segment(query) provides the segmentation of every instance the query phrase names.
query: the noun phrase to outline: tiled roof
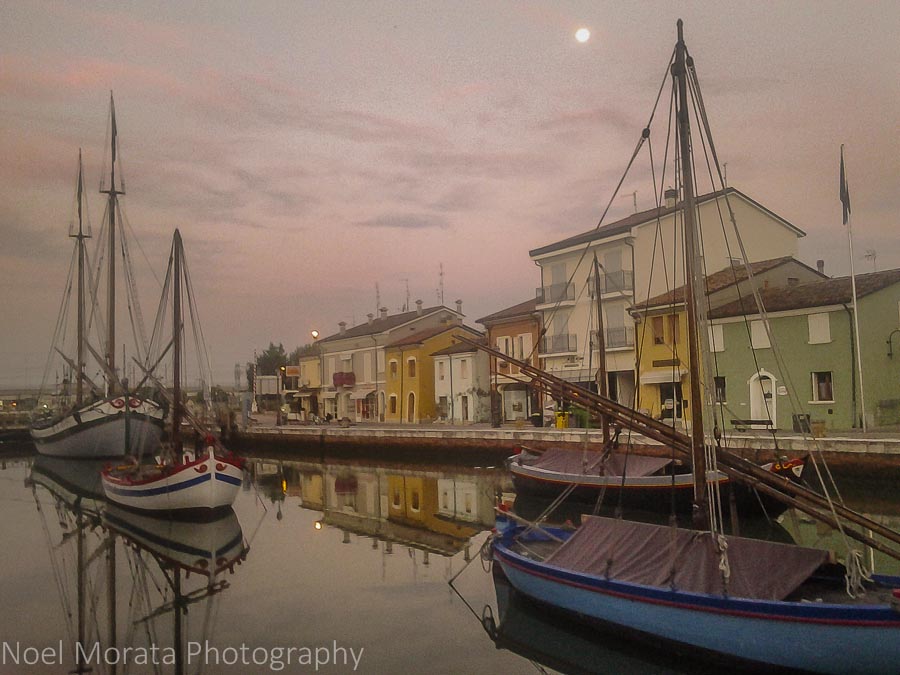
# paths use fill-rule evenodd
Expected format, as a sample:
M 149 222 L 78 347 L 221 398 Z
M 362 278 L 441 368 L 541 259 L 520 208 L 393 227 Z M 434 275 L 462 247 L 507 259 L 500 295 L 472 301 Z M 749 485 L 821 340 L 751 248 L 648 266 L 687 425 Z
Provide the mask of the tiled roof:
M 759 291 L 766 312 L 775 312 L 843 304 L 850 304 L 852 300 L 852 286 L 850 277 L 842 277 L 792 286 L 772 287 Z M 900 268 L 886 271 L 856 275 L 857 298 L 860 298 L 900 282 Z M 752 296 L 745 297 L 709 311 L 709 318 L 721 318 L 758 313 Z
M 681 207 L 681 202 L 672 207 L 653 208 L 633 214 L 625 218 L 551 244 L 529 251 L 529 256 L 534 257 L 613 236 L 627 232 L 637 226 L 669 215 Z M 742 192 L 732 187 L 728 187 L 725 191 L 712 192 L 696 197 L 696 204 L 701 204 L 724 194 L 739 196 L 781 222 L 801 236 L 805 236 L 804 232 L 786 220 L 760 204 Z
M 537 300 L 534 298 L 515 305 L 478 319 L 475 321 L 484 325 L 488 323 L 516 317 L 525 316 L 536 311 Z
M 713 273 L 706 277 L 707 294 L 711 294 L 728 287 L 744 281 L 748 278 L 746 267 L 742 264 L 736 264 Z M 644 309 L 661 306 L 668 306 L 674 304 L 680 304 L 684 302 L 684 285 L 669 292 L 655 296 L 644 302 L 635 305 L 634 309 Z M 749 263 L 753 274 L 758 275 L 776 268 L 792 261 L 812 271 L 816 271 L 789 255 L 777 258 Z
M 462 342 L 457 342 L 447 347 L 432 353 L 432 356 L 439 356 L 463 353 L 468 353 L 477 351 L 477 348 Z M 486 344 L 486 339 L 482 337 L 475 340 L 478 344 Z
M 482 336 L 481 332 L 469 327 L 459 324 L 440 326 L 417 332 L 403 337 L 386 345 L 387 348 L 419 344 L 430 338 L 444 333 L 448 331 L 466 331 L 475 336 Z
M 380 334 L 413 320 L 419 316 L 417 309 L 404 313 L 375 318 L 371 323 L 365 323 L 346 329 L 344 333 L 336 333 L 321 339 L 320 343 L 348 338 Z M 423 308 L 421 315 L 423 317 L 441 310 L 446 310 L 456 315 L 455 310 L 441 306 Z

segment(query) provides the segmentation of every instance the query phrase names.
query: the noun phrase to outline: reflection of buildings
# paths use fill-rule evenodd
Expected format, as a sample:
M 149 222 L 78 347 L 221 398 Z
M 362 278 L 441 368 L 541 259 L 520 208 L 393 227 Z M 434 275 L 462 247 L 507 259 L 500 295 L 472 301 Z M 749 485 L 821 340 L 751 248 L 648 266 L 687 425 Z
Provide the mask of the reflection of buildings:
M 345 532 L 345 542 L 351 533 L 387 543 L 388 552 L 394 543 L 446 556 L 466 550 L 471 537 L 479 532 L 493 527 L 495 497 L 506 477 L 502 470 L 458 467 L 386 466 L 357 463 L 287 461 L 283 464 L 288 493 L 299 489 L 302 508 L 323 512 L 322 519 L 316 524 L 335 527 Z

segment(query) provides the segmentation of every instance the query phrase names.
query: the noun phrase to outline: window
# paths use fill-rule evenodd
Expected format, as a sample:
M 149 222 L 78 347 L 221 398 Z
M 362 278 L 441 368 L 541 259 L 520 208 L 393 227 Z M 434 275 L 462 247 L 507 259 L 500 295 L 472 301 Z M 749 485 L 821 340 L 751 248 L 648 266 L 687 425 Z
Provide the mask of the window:
M 443 510 L 449 510 L 449 494 L 447 490 L 442 490 L 442 496 L 441 501 Z
M 665 344 L 664 325 L 664 318 L 661 316 L 652 317 L 652 327 L 653 343 L 656 345 L 660 345 Z
M 831 342 L 829 313 L 808 314 L 808 326 L 809 344 L 822 344 Z
M 833 392 L 832 371 L 819 371 L 812 373 L 812 400 L 816 402 L 834 402 Z
M 668 319 L 669 344 L 675 345 L 678 341 L 679 337 L 678 316 L 676 315 L 670 315 L 666 318 Z
M 390 361 L 390 366 L 389 370 L 390 374 L 392 377 L 396 377 L 398 373 L 398 363 L 395 359 Z
M 512 347 L 512 343 L 510 337 L 506 336 L 502 336 L 497 338 L 497 350 L 508 356 L 514 356 L 511 352 Z
M 524 335 L 520 335 L 516 338 L 517 344 L 517 353 L 513 355 L 521 360 L 525 358 L 525 346 Z
M 397 395 L 391 395 L 390 397 L 389 410 L 391 414 L 397 414 Z
M 466 514 L 471 514 L 473 510 L 473 502 L 471 493 L 466 492 L 464 499 L 464 506 Z
M 438 362 L 438 379 L 442 382 L 445 378 L 445 362 L 442 360 Z
M 408 365 L 408 377 L 412 378 L 416 376 L 416 361 L 414 358 L 410 358 L 407 363 Z
M 466 379 L 469 377 L 468 359 L 462 359 L 460 362 L 460 372 L 461 378 Z
M 411 496 L 411 510 L 417 512 L 420 510 L 420 499 L 418 490 L 413 490 Z
M 723 403 L 727 402 L 726 391 L 726 378 L 723 376 L 714 376 L 715 396 L 715 403 Z
M 753 349 L 757 349 L 770 348 L 771 346 L 765 324 L 765 322 L 760 320 L 751 321 L 750 327 L 751 329 L 751 345 Z
M 395 487 L 392 494 L 392 504 L 394 508 L 400 508 L 401 504 L 401 493 L 399 488 Z
M 724 352 L 724 342 L 723 325 L 709 325 L 709 343 L 711 352 Z

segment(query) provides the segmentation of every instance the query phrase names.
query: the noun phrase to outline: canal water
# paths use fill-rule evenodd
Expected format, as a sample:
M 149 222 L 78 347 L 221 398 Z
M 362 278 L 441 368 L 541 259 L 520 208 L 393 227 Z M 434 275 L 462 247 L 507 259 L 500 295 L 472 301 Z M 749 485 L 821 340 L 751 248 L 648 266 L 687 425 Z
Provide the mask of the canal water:
M 433 673 L 717 673 L 716 666 L 670 650 L 654 650 L 547 613 L 518 596 L 479 554 L 493 523 L 493 506 L 499 498 L 532 517 L 545 505 L 514 496 L 507 474 L 499 467 L 420 465 L 373 460 L 256 460 L 232 511 L 210 523 L 187 523 L 143 517 L 105 504 L 97 478 L 98 464 L 7 456 L 0 466 L 0 607 L 0 673 L 262 673 L 266 672 L 383 673 L 418 671 Z M 877 519 L 897 527 L 900 499 L 884 487 L 850 483 L 843 497 L 857 508 L 873 505 Z M 761 536 L 823 544 L 830 534 L 790 513 L 775 528 L 745 524 Z M 578 507 L 558 518 L 578 520 Z M 895 564 L 880 569 L 897 573 Z

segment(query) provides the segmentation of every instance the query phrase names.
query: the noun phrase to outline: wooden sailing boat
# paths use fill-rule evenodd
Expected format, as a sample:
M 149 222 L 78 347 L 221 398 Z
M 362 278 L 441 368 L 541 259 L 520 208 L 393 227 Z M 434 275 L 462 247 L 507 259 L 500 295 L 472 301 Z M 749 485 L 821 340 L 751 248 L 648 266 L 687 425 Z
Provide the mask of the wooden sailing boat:
M 88 265 L 85 240 L 91 237 L 86 217 L 83 172 L 80 151 L 76 194 L 77 228 L 71 227 L 69 236 L 75 239 L 77 306 L 76 351 L 74 359 L 55 344 L 51 354 L 58 352 L 71 369 L 75 388 L 74 401 L 33 419 L 31 435 L 39 453 L 71 458 L 112 457 L 157 447 L 161 436 L 165 412 L 159 404 L 135 393 L 125 397 L 116 369 L 116 286 L 117 231 L 121 230 L 121 238 L 124 245 L 124 229 L 121 225 L 118 196 L 125 193 L 120 178 L 116 178 L 117 136 L 114 102 L 110 96 L 111 135 L 109 188 L 100 190 L 108 196 L 107 212 L 108 254 L 107 287 L 107 331 L 104 356 L 92 347 L 87 339 L 89 319 L 88 300 L 94 305 L 93 293 L 86 278 Z M 104 372 L 104 386 L 98 385 L 91 381 L 86 372 L 86 360 L 89 351 Z M 125 413 L 130 417 L 129 442 L 125 442 Z
M 696 91 L 694 103 L 703 110 L 692 59 L 688 56 L 679 20 L 677 45 L 672 66 L 684 199 L 686 301 L 690 331 L 691 401 L 694 416 L 690 440 L 663 428 L 656 420 L 609 405 L 604 408 L 621 422 L 659 438 L 667 438 L 674 448 L 692 452 L 695 530 L 587 516 L 575 533 L 553 528 L 517 527 L 500 521 L 500 534 L 493 542 L 493 557 L 514 587 L 532 599 L 594 621 L 610 624 L 658 641 L 676 643 L 741 661 L 825 673 L 895 673 L 900 663 L 900 577 L 866 576 L 861 568 L 859 552 L 849 551 L 844 564 L 832 563 L 826 551 L 724 535 L 705 481 L 707 461 L 718 462 L 730 476 L 756 481 L 757 488 L 786 501 L 856 539 L 900 559 L 900 551 L 846 524 L 846 519 L 900 545 L 900 535 L 827 498 L 773 476 L 725 451 L 703 428 L 703 401 L 699 379 L 698 302 L 701 274 L 692 264 L 699 256 L 694 221 L 693 173 L 687 90 Z M 563 388 L 564 384 L 545 378 L 551 385 Z
M 185 410 L 182 388 L 182 354 L 184 326 L 182 281 L 189 287 L 180 232 L 175 230 L 164 292 L 164 299 L 171 284 L 173 317 L 171 346 L 173 355 L 173 386 L 171 394 L 171 434 L 167 451 L 157 462 L 146 464 L 140 455 L 136 456 L 133 463 L 105 469 L 102 473 L 103 486 L 109 500 L 127 508 L 158 513 L 191 514 L 208 517 L 230 508 L 243 481 L 244 460 L 229 452 Z M 202 442 L 202 450 L 193 457 L 186 457 L 182 436 L 182 421 L 186 418 L 193 425 Z M 150 378 L 158 362 L 151 367 L 143 367 Z M 191 304 L 193 295 L 189 290 L 186 294 Z M 164 301 L 160 308 L 163 315 L 165 307 Z

